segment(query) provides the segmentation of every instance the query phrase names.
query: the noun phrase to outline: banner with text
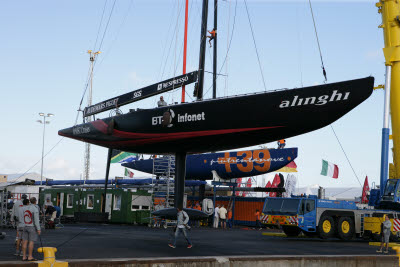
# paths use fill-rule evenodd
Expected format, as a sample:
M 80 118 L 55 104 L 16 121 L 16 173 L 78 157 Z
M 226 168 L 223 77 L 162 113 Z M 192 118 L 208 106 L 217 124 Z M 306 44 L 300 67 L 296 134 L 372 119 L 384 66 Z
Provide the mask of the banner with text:
M 127 104 L 147 98 L 152 96 L 158 94 L 175 89 L 180 87 L 197 81 L 197 77 L 198 71 L 194 71 L 183 75 L 177 76 L 173 78 L 139 89 L 133 91 L 110 99 L 104 101 L 91 106 L 85 108 L 84 113 L 84 117 L 90 116 L 99 113 L 116 108 L 120 107 Z

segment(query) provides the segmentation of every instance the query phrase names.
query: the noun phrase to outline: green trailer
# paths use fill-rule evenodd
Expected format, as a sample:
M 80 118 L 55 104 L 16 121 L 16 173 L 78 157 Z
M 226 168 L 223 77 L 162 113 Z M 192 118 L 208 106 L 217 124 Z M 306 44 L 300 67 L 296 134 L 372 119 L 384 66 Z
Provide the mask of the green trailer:
M 150 209 L 153 202 L 151 193 L 147 190 L 132 188 L 108 188 L 106 196 L 106 211 L 109 215 L 108 218 L 109 222 L 114 223 L 139 224 L 148 224 L 150 221 Z M 71 217 L 78 213 L 82 214 L 93 213 L 100 214 L 102 211 L 102 207 L 104 199 L 104 188 L 67 187 L 56 187 L 52 188 L 43 188 L 40 192 L 40 200 L 39 204 L 43 205 L 49 198 L 53 204 L 61 207 L 61 216 Z

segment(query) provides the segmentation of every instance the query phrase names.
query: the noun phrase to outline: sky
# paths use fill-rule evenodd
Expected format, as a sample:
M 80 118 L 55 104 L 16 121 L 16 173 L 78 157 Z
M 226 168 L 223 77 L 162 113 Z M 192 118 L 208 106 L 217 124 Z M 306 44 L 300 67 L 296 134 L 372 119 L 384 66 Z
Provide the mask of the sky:
M 43 125 L 38 123 L 40 112 L 56 114 L 46 126 L 45 141 L 44 176 L 56 179 L 79 179 L 83 172 L 84 143 L 58 136 L 58 130 L 72 126 L 78 117 L 78 123 L 82 123 L 82 114 L 77 115 L 88 77 L 89 61 L 87 50 L 101 51 L 94 66 L 93 89 L 93 104 L 101 101 L 160 81 L 182 73 L 183 20 L 183 0 L 33 1 L 2 1 L 0 11 L 0 33 L 2 37 L 0 44 L 1 111 L 2 117 L 0 147 L 0 174 L 32 172 L 40 173 Z M 320 57 L 308 1 L 275 1 L 247 0 L 249 20 L 243 0 L 219 1 L 218 17 L 218 68 L 222 74 L 218 79 L 217 97 L 286 88 L 323 84 Z M 327 187 L 345 187 L 360 186 L 367 174 L 370 182 L 379 183 L 381 138 L 383 118 L 383 90 L 375 90 L 370 98 L 332 125 L 354 169 L 354 174 L 330 126 L 307 134 L 287 139 L 287 147 L 299 147 L 299 154 L 297 160 L 299 186 L 317 184 Z M 329 83 L 371 76 L 375 77 L 375 85 L 384 84 L 383 32 L 377 26 L 382 22 L 374 1 L 312 1 L 319 41 Z M 187 71 L 198 70 L 201 6 L 201 0 L 190 0 L 188 40 L 188 58 Z M 105 173 L 107 149 L 91 145 L 91 179 L 102 179 Z M 322 158 L 336 164 L 340 170 L 339 180 L 320 175 Z M 125 113 L 130 108 L 150 108 L 156 106 L 157 96 L 120 108 Z M 211 98 L 212 74 L 205 73 L 205 98 Z M 163 95 L 168 103 L 180 101 L 180 89 Z M 207 45 L 205 71 L 212 71 L 212 51 Z M 213 28 L 213 1 L 209 2 L 208 30 Z M 110 176 L 122 176 L 124 168 L 113 164 Z M 192 101 L 193 84 L 187 87 L 187 101 Z M 268 143 L 266 147 L 275 148 L 276 143 Z M 87 100 L 85 95 L 81 109 L 86 106 Z M 109 117 L 109 111 L 97 117 Z M 255 46 L 250 25 L 253 29 Z

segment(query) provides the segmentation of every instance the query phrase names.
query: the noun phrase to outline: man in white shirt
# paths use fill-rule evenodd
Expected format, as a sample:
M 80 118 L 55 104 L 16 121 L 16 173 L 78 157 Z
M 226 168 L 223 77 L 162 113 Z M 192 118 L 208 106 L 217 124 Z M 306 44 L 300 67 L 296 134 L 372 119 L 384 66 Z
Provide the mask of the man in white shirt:
M 226 229 L 226 217 L 227 211 L 224 206 L 223 204 L 222 207 L 219 209 L 218 214 L 219 212 L 219 217 L 221 221 L 221 228 Z
M 213 226 L 214 228 L 218 228 L 219 220 L 219 209 L 220 205 L 218 204 L 215 209 L 214 213 L 214 217 Z
M 29 200 L 24 200 L 24 206 L 20 210 L 21 215 L 24 219 L 23 242 L 22 246 L 23 252 L 23 261 L 37 261 L 37 259 L 33 258 L 32 254 L 33 252 L 34 244 L 37 240 L 39 235 L 41 234 L 41 230 L 39 220 L 39 211 L 36 205 L 36 198 L 32 197 L 30 200 L 30 206 L 29 204 Z M 27 253 L 27 246 L 28 248 L 28 256 Z

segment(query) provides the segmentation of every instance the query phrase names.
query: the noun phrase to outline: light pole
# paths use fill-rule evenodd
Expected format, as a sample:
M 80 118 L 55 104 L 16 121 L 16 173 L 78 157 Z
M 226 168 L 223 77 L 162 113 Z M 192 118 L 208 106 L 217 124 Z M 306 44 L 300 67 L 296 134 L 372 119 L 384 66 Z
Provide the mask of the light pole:
M 43 124 L 43 133 L 42 150 L 41 167 L 41 181 L 40 185 L 42 185 L 43 177 L 43 167 L 44 153 L 44 149 L 45 131 L 45 125 L 50 123 L 50 121 L 46 121 L 46 118 L 54 116 L 54 114 L 50 113 L 49 112 L 46 116 L 45 113 L 39 113 L 40 116 L 43 117 L 43 120 L 38 120 L 36 121 L 42 124 Z
M 94 65 L 96 58 L 96 56 L 100 54 L 101 53 L 100 51 L 94 52 L 92 50 L 88 50 L 88 54 L 90 55 L 90 85 L 89 89 L 87 106 L 91 106 L 92 105 L 92 101 L 93 81 L 93 75 Z M 90 144 L 86 142 L 85 146 L 84 167 L 84 181 L 89 180 L 90 172 Z M 88 122 L 92 121 L 92 117 L 90 116 L 85 118 L 84 117 L 84 122 Z

